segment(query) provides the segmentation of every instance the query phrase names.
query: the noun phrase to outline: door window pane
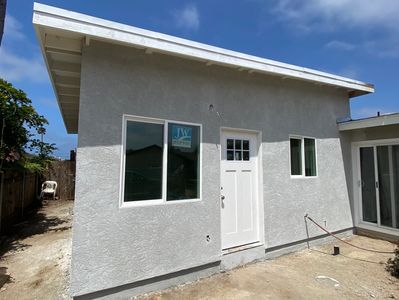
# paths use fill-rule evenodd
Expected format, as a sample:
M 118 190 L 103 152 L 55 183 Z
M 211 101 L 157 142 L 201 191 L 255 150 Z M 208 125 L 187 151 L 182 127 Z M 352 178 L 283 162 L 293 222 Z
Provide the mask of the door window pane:
M 243 140 L 243 149 L 245 150 L 249 150 L 249 140 Z
M 249 140 L 233 139 L 227 139 L 227 147 L 226 154 L 227 160 L 234 161 L 249 161 L 250 159 L 250 149 Z M 234 149 L 235 151 L 232 150 Z
M 234 140 L 232 139 L 227 139 L 227 149 L 234 149 Z
M 301 149 L 301 139 L 297 139 L 291 138 L 290 141 L 290 145 L 291 165 L 291 175 L 302 175 L 302 168 Z
M 230 161 L 234 160 L 234 151 L 230 150 L 232 151 L 228 150 L 227 153 L 227 160 L 231 160 Z
M 305 176 L 316 176 L 316 157 L 315 140 L 313 139 L 306 138 L 304 139 L 305 163 Z
M 389 146 L 378 146 L 377 149 L 378 174 L 379 192 L 380 218 L 381 225 L 392 227 L 392 220 L 391 185 L 391 178 L 393 174 L 391 174 L 392 170 L 390 169 Z
M 237 161 L 242 160 L 242 151 L 235 151 L 235 160 Z
M 235 149 L 242 149 L 242 140 L 235 140 Z
M 158 124 L 146 123 L 140 122 L 128 121 L 126 129 L 125 173 L 125 183 L 124 202 L 134 201 L 162 199 L 162 172 L 163 150 L 163 124 Z
M 245 161 L 249 161 L 250 159 L 250 155 L 249 151 L 243 151 L 243 160 Z
M 199 198 L 199 158 L 200 136 L 200 130 L 199 126 L 181 125 L 182 124 L 168 123 L 168 151 L 167 174 L 167 201 L 173 200 L 192 199 Z
M 361 147 L 360 150 L 360 157 L 361 179 L 362 207 L 363 221 L 377 223 L 377 214 L 376 197 L 375 178 L 374 155 L 374 151 L 373 147 Z

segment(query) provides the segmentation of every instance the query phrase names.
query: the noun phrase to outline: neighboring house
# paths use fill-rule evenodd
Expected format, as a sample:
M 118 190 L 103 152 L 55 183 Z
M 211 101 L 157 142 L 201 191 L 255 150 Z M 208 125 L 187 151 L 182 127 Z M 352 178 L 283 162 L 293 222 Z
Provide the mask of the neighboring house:
M 399 114 L 354 121 L 350 120 L 349 99 L 375 91 L 370 84 L 317 71 L 239 53 L 35 3 L 33 21 L 67 131 L 78 135 L 76 194 L 74 211 L 71 292 L 78 299 L 127 297 L 193 280 L 257 259 L 274 256 L 304 247 L 307 239 L 304 217 L 307 213 L 329 230 L 342 236 L 350 235 L 355 228 L 398 236 L 399 218 L 398 184 L 399 154 Z M 320 242 L 326 235 L 314 226 L 309 226 L 309 235 Z

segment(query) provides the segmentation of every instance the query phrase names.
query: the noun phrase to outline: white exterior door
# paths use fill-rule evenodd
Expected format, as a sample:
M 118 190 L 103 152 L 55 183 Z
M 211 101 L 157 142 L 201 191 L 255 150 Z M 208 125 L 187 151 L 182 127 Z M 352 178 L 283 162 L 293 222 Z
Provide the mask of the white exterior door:
M 222 248 L 226 249 L 257 242 L 259 241 L 258 210 L 259 205 L 258 200 L 258 147 L 257 134 L 253 133 L 245 133 L 238 131 L 223 130 L 221 134 L 221 206 Z

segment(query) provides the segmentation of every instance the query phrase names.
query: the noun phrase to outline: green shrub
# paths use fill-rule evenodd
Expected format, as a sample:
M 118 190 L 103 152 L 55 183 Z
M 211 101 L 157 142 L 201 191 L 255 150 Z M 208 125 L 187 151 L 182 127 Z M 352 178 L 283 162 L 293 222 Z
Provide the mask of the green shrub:
M 399 278 L 399 247 L 396 247 L 394 257 L 388 259 L 386 269 L 392 276 Z

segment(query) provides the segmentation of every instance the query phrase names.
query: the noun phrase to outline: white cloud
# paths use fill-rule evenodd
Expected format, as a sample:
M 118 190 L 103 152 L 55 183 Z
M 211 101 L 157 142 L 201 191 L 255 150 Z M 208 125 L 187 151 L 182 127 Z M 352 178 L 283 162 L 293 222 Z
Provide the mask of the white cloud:
M 341 50 L 347 51 L 351 51 L 355 49 L 357 47 L 353 44 L 337 40 L 333 40 L 329 42 L 324 46 L 327 48 Z
M 184 29 L 191 30 L 198 30 L 200 25 L 200 18 L 199 13 L 197 7 L 193 4 L 187 4 L 183 9 L 175 11 L 174 16 L 177 27 Z
M 394 58 L 399 57 L 399 28 L 398 24 L 399 16 L 399 0 L 381 0 L 375 1 L 353 0 L 274 0 L 274 7 L 270 12 L 278 21 L 295 28 L 297 33 L 324 32 L 346 32 L 350 29 L 357 41 L 349 43 L 337 40 L 333 40 L 326 44 L 326 48 L 331 48 L 348 51 L 356 50 L 381 57 L 390 58 Z M 257 0 L 264 4 L 266 0 Z
M 354 79 L 358 78 L 358 74 L 357 70 L 353 67 L 347 67 L 343 69 L 338 71 L 337 74 L 338 74 L 345 77 Z
M 395 0 L 381 0 L 375 1 L 353 0 L 308 0 L 304 1 L 292 0 L 275 0 L 276 4 L 273 12 L 285 21 L 292 22 L 300 28 L 307 29 L 334 29 L 339 26 L 343 27 L 360 28 L 367 28 L 372 29 L 378 27 L 396 31 L 399 31 L 397 23 L 399 16 L 399 1 Z
M 2 46 L 0 49 L 0 77 L 1 77 L 10 82 L 27 80 L 36 83 L 41 83 L 48 82 L 48 76 L 42 59 L 39 52 L 38 52 L 35 47 L 33 51 L 22 51 L 24 56 L 17 54 L 23 49 L 31 48 L 32 46 L 26 37 L 25 33 L 23 31 L 23 26 L 19 21 L 9 14 L 7 14 L 5 20 L 4 36 Z M 14 49 L 18 49 L 20 51 L 14 51 Z M 11 43 L 7 43 L 10 41 L 14 41 Z
M 2 47 L 0 50 L 0 76 L 6 80 L 11 82 L 16 81 L 28 80 L 35 83 L 39 83 L 48 82 L 48 76 L 43 62 L 40 56 L 29 58 L 21 57 L 17 55 L 6 50 Z
M 25 38 L 25 34 L 23 32 L 23 27 L 21 23 L 11 15 L 7 14 L 5 18 L 4 33 L 4 38 L 16 40 L 21 40 Z

